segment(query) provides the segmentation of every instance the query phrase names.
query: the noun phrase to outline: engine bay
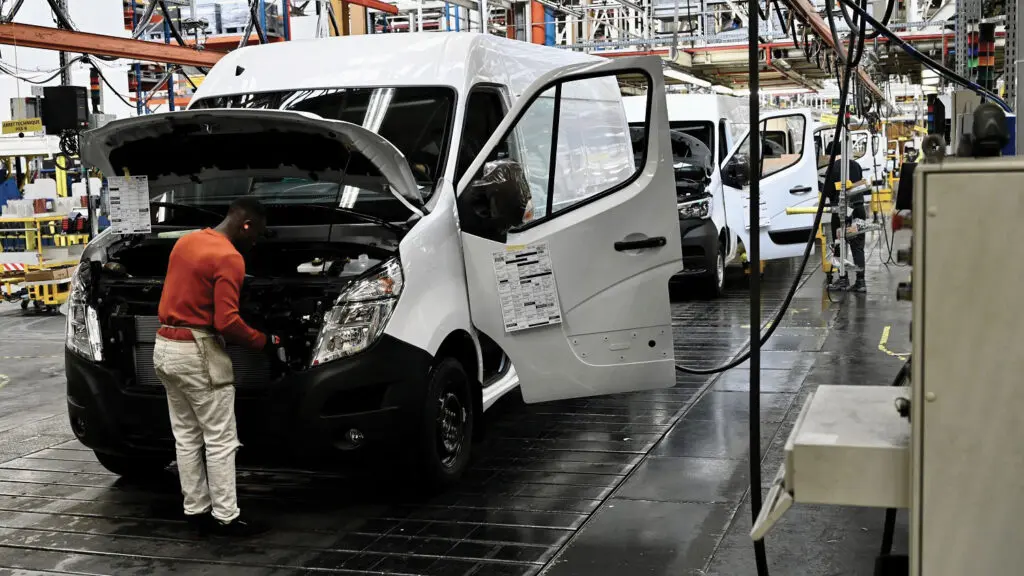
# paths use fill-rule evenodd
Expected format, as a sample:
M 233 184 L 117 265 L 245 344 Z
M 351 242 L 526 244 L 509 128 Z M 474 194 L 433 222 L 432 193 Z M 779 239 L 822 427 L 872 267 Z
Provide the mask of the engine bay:
M 281 337 L 285 355 L 284 362 L 275 362 L 271 379 L 289 371 L 303 370 L 308 367 L 324 317 L 350 283 L 392 255 L 392 251 L 380 247 L 334 242 L 284 240 L 263 242 L 245 256 L 247 273 L 240 293 L 239 306 L 240 316 L 254 329 Z M 108 358 L 132 358 L 138 342 L 152 342 L 159 324 L 156 320 L 170 253 L 177 238 L 148 237 L 119 243 L 108 251 L 106 263 L 95 268 L 90 289 L 100 320 Z

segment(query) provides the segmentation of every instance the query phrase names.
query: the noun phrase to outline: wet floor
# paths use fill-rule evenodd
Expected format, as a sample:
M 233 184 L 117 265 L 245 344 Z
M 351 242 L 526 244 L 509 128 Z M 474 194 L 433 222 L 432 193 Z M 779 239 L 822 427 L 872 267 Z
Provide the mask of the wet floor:
M 486 576 L 655 574 L 736 576 L 754 574 L 747 483 L 749 378 L 744 365 L 719 377 L 681 375 L 672 389 L 527 406 L 516 397 L 504 399 L 487 418 L 488 432 L 464 481 L 455 489 L 424 503 L 390 488 L 401 478 L 375 482 L 362 475 L 242 469 L 238 478 L 241 506 L 272 521 L 273 531 L 252 541 L 202 541 L 181 522 L 180 497 L 173 474 L 156 484 L 132 485 L 105 471 L 73 437 L 65 421 L 62 361 L 64 318 L 40 316 L 0 304 L 0 573 L 145 574 L 283 574 L 310 573 Z M 818 385 L 888 383 L 898 370 L 907 345 L 909 306 L 895 302 L 894 287 L 908 271 L 883 267 L 876 255 L 869 274 L 870 293 L 831 303 L 822 290 L 823 274 L 809 275 L 763 356 L 761 438 L 766 487 L 781 462 L 781 447 L 805 396 Z M 881 537 L 882 511 L 793 508 L 766 541 L 774 572 L 785 576 L 870 575 Z M 747 342 L 749 310 L 742 284 L 717 301 L 685 300 L 674 304 L 677 362 L 694 367 L 716 366 L 736 356 Z M 765 319 L 779 304 L 794 273 L 786 266 L 771 266 L 765 283 Z M 905 525 L 901 524 L 896 547 L 905 546 Z M 879 338 L 888 325 L 889 338 L 880 350 Z

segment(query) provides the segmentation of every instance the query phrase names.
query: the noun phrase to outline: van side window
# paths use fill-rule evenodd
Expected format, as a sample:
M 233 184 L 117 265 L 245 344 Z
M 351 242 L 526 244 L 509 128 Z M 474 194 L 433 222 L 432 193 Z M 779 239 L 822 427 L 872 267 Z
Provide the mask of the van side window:
M 608 76 L 567 82 L 542 94 L 523 115 L 507 141 L 510 158 L 520 161 L 530 185 L 534 220 L 547 217 L 609 190 L 631 179 L 638 170 L 640 159 L 634 156 L 634 149 L 646 151 L 647 130 L 631 130 L 627 122 L 616 76 Z
M 769 118 L 760 124 L 762 161 L 761 166 L 761 179 L 770 176 L 797 164 L 801 159 L 804 149 L 805 117 L 799 114 Z M 723 169 L 723 173 L 738 174 L 749 174 L 749 133 L 741 142 L 736 152 Z
M 502 121 L 506 113 L 506 109 L 501 93 L 495 87 L 475 87 L 468 97 L 454 182 L 459 182 L 471 163 L 481 151 L 483 147 Z M 487 158 L 493 160 L 498 158 Z
M 631 129 L 626 118 L 620 84 L 629 86 L 633 94 L 645 94 L 651 82 L 646 74 L 631 71 L 621 77 L 614 74 L 558 81 L 532 98 L 465 188 L 459 191 L 458 212 L 463 232 L 503 242 L 509 230 L 525 228 L 621 190 L 635 179 L 647 161 L 649 127 L 646 122 Z

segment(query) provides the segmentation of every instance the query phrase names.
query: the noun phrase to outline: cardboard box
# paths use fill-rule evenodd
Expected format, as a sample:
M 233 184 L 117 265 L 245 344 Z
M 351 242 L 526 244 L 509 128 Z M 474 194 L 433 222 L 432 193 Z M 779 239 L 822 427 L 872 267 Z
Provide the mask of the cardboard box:
M 61 268 L 38 270 L 30 271 L 25 274 L 25 282 L 36 282 L 62 280 L 70 278 L 74 268 Z

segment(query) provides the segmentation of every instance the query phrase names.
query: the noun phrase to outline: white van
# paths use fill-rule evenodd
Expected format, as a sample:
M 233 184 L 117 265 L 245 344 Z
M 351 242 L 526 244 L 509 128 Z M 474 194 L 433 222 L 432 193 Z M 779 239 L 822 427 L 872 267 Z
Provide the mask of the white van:
M 850 132 L 851 138 L 850 152 L 855 161 L 860 165 L 864 176 L 873 186 L 878 187 L 884 186 L 887 173 L 887 143 L 883 135 L 879 133 L 873 133 L 865 129 L 855 129 Z M 815 130 L 815 144 L 820 176 L 824 175 L 823 169 L 830 155 L 828 146 L 835 134 L 835 124 L 821 124 Z
M 170 248 L 180 234 L 217 223 L 234 197 L 255 195 L 267 206 L 270 235 L 249 254 L 240 314 L 256 328 L 282 336 L 287 354 L 283 361 L 229 346 L 235 367 L 238 427 L 248 456 L 323 461 L 344 454 L 390 449 L 393 460 L 408 454 L 419 469 L 410 482 L 444 487 L 462 475 L 482 413 L 517 385 L 527 403 L 664 387 L 676 382 L 668 282 L 681 262 L 660 61 L 656 58 L 603 59 L 486 35 L 433 33 L 356 36 L 258 46 L 229 53 L 211 71 L 186 111 L 121 120 L 83 135 L 83 156 L 107 175 L 147 176 L 153 214 L 151 234 L 116 235 L 107 230 L 91 243 L 75 276 L 69 302 L 66 363 L 69 413 L 73 430 L 108 469 L 120 474 L 142 474 L 167 464 L 174 456 L 163 391 L 151 367 L 156 311 Z M 636 162 L 620 95 L 619 81 L 647 85 L 647 115 L 653 128 Z
M 709 293 L 716 295 L 722 292 L 725 266 L 738 259 L 740 247 L 748 245 L 749 221 L 747 182 L 749 176 L 739 173 L 746 169 L 749 109 L 744 99 L 717 95 L 669 94 L 666 98 L 672 142 L 676 180 L 677 207 L 682 241 L 684 269 L 675 279 L 698 277 Z M 767 261 L 800 255 L 812 230 L 813 217 L 786 214 L 787 207 L 811 205 L 817 202 L 816 171 L 812 148 L 803 144 L 811 141 L 812 122 L 808 111 L 786 110 L 762 114 L 762 146 L 764 159 L 761 192 L 762 259 Z M 630 122 L 644 122 L 644 98 L 626 97 L 624 101 Z M 730 177 L 723 171 L 728 164 Z

